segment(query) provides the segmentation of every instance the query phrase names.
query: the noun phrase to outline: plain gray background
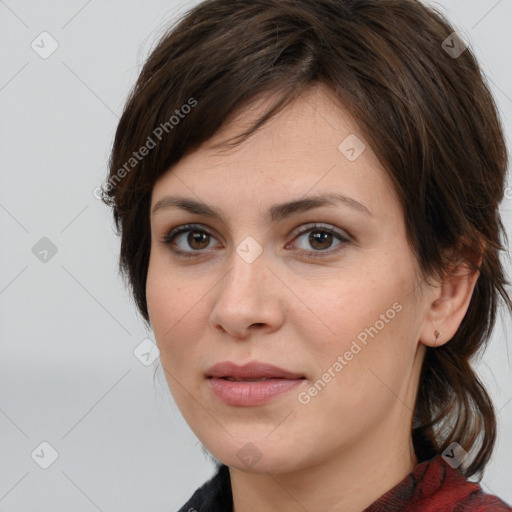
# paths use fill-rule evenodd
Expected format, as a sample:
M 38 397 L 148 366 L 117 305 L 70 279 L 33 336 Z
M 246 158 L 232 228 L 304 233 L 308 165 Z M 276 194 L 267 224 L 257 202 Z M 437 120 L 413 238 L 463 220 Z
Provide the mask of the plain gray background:
M 144 327 L 117 273 L 118 242 L 108 210 L 93 194 L 107 173 L 107 161 L 117 121 L 128 93 L 148 52 L 164 29 L 177 15 L 198 2 L 95 0 L 52 1 L 0 0 L 0 135 L 2 143 L 1 160 L 0 219 L 2 242 L 0 277 L 1 344 L 0 351 L 0 512 L 68 511 L 81 512 L 160 512 L 177 510 L 214 471 L 170 397 L 160 369 L 154 386 L 153 374 L 159 360 L 146 367 L 132 352 L 145 338 L 154 339 Z M 509 143 L 512 126 L 512 0 L 445 0 L 436 2 L 474 49 L 490 82 L 504 122 Z M 510 331 L 510 317 L 500 318 L 490 346 L 478 368 L 495 401 L 500 425 L 498 445 L 482 481 L 484 489 L 512 503 L 511 473 L 512 393 L 511 361 L 506 340 Z M 510 237 L 512 188 L 502 206 L 507 229 Z M 31 47 L 33 40 L 45 52 L 57 41 L 58 49 L 45 59 Z M 52 449 L 40 443 L 47 442 L 59 455 L 46 470 L 40 466 L 51 462 Z

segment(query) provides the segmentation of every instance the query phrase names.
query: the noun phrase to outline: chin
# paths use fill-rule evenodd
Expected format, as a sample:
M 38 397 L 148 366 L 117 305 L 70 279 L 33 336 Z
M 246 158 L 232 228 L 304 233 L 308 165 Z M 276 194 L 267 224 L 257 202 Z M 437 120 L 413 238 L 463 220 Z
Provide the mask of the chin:
M 297 442 L 290 439 L 289 445 L 279 440 L 257 439 L 252 440 L 233 437 L 219 445 L 218 439 L 209 445 L 204 444 L 208 450 L 217 460 L 230 467 L 248 473 L 270 473 L 275 474 L 292 472 L 306 466 L 306 455 L 303 450 L 297 450 Z

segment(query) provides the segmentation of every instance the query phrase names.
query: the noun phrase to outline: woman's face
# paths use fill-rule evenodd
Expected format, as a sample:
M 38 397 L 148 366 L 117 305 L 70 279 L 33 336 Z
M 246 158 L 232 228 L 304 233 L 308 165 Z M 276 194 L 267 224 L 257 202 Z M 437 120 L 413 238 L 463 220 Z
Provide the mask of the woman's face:
M 154 185 L 151 207 L 152 242 L 147 283 L 148 311 L 168 385 L 183 416 L 206 449 L 227 465 L 247 471 L 292 471 L 338 457 L 378 457 L 392 445 L 410 447 L 411 418 L 424 349 L 419 341 L 425 329 L 428 295 L 419 280 L 416 262 L 407 243 L 402 209 L 380 163 L 349 117 L 334 103 L 325 86 L 317 86 L 295 102 L 234 151 L 222 154 L 204 146 L 184 157 Z M 295 375 L 287 377 L 257 370 L 234 375 L 230 368 L 220 369 L 217 378 L 210 378 L 212 365 L 228 361 L 240 366 L 253 362 L 270 364 Z M 260 105 L 222 128 L 209 143 L 215 143 L 239 133 L 265 104 Z M 271 380 L 256 382 L 247 379 L 267 376 Z M 168 201 L 153 212 L 155 205 L 167 197 Z M 171 231 L 184 226 L 186 230 L 168 236 Z

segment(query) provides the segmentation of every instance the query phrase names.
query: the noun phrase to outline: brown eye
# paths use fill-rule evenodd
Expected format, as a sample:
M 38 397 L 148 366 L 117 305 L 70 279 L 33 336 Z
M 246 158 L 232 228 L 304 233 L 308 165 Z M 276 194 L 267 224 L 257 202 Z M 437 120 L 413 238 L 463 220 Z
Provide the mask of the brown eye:
M 312 248 L 317 250 L 321 250 L 328 249 L 332 245 L 333 241 L 333 234 L 323 231 L 311 231 L 309 237 L 309 242 Z
M 162 243 L 170 248 L 173 253 L 182 256 L 197 256 L 206 254 L 206 249 L 211 249 L 215 247 L 216 238 L 206 230 L 201 229 L 197 226 L 191 225 L 183 225 L 172 230 L 162 239 Z
M 187 238 L 187 242 L 190 247 L 195 250 L 200 250 L 204 249 L 208 246 L 210 239 L 210 235 L 206 233 L 197 231 L 191 231 Z
M 312 258 L 328 256 L 342 249 L 351 242 L 349 235 L 345 236 L 345 232 L 337 229 L 328 225 L 310 224 L 295 234 L 295 239 L 285 247 L 289 249 L 295 246 L 298 254 Z

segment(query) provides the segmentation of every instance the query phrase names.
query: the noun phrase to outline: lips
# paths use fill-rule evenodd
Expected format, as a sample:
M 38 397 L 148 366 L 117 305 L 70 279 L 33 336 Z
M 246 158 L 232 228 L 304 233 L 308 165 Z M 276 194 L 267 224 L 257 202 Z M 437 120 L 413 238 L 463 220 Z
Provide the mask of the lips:
M 260 362 L 252 362 L 241 366 L 231 362 L 223 362 L 215 365 L 206 372 L 207 382 L 213 394 L 226 405 L 234 407 L 252 407 L 265 405 L 281 397 L 285 399 L 290 396 L 291 391 L 300 387 L 305 381 L 305 376 L 272 365 Z
M 269 377 L 255 378 L 244 378 L 224 377 L 219 377 L 232 382 L 242 382 L 240 381 L 247 382 L 260 382 L 269 380 L 277 378 L 278 377 L 267 378 Z
M 255 382 L 276 379 L 285 379 L 290 380 L 305 379 L 303 375 L 297 374 L 269 364 L 261 362 L 251 362 L 241 366 L 231 362 L 228 361 L 215 364 L 206 373 L 206 378 L 220 378 L 234 382 L 244 381 L 249 382 Z

